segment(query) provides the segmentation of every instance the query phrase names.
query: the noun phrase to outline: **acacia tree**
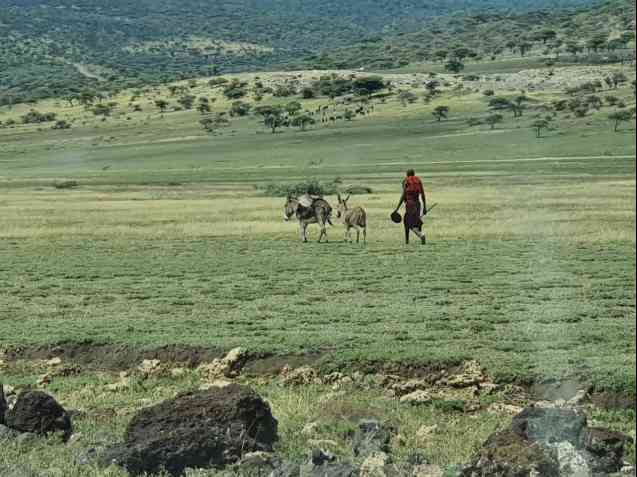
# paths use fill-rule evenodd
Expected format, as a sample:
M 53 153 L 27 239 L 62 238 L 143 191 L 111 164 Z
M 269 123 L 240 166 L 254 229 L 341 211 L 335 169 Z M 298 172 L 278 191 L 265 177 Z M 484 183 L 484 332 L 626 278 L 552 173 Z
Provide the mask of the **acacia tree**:
M 528 102 L 529 98 L 524 95 L 517 95 L 513 100 L 511 104 L 511 108 L 514 113 L 514 117 L 520 117 L 523 115 L 524 107 L 524 103 Z
M 189 110 L 192 109 L 194 103 L 195 97 L 191 95 L 183 95 L 177 100 L 180 105 L 185 109 Z
M 159 100 L 155 100 L 155 104 L 162 114 L 163 113 L 164 113 L 168 107 L 170 105 L 169 104 L 166 100 L 162 99 L 157 99 Z
M 548 128 L 550 124 L 548 120 L 544 119 L 539 119 L 535 121 L 534 121 L 531 126 L 536 131 L 536 135 L 537 139 L 542 137 L 542 132 L 543 130 Z
M 450 109 L 448 106 L 440 105 L 442 106 L 437 106 L 432 113 L 432 114 L 437 120 L 439 122 L 443 119 L 447 119 Z
M 202 118 L 199 122 L 206 131 L 213 134 L 216 130 L 229 124 L 229 120 L 225 116 L 223 113 L 218 113 L 213 116 L 209 116 Z
M 621 123 L 631 121 L 634 115 L 634 111 L 624 110 L 620 110 L 612 113 L 607 117 L 612 121 L 614 121 L 614 131 L 617 132 L 619 131 L 619 127 Z
M 434 52 L 434 58 L 442 62 L 448 58 L 449 52 L 446 50 L 438 50 Z
M 487 116 L 485 119 L 485 123 L 490 125 L 490 127 L 492 130 L 494 129 L 496 124 L 503 122 L 504 117 L 500 114 L 494 114 Z
M 398 98 L 403 107 L 407 106 L 407 104 L 412 104 L 417 100 L 417 96 L 413 92 L 405 90 L 401 90 L 398 95 Z
M 292 121 L 292 126 L 297 127 L 302 131 L 306 130 L 307 126 L 315 123 L 315 121 L 310 115 L 306 114 L 302 114 L 294 117 Z
M 462 71 L 465 67 L 464 63 L 457 58 L 451 58 L 445 65 L 445 69 L 453 73 L 458 73 Z

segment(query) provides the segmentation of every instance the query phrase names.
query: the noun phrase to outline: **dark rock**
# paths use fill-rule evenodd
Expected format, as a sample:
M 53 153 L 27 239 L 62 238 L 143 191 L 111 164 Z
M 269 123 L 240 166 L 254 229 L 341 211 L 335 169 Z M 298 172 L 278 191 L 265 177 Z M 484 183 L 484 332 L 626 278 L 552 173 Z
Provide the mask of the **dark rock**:
M 427 457 L 423 454 L 419 452 L 411 452 L 406 458 L 406 463 L 413 466 L 429 464 Z
M 388 453 L 391 436 L 390 432 L 381 425 L 378 421 L 372 420 L 364 420 L 359 423 L 359 427 L 353 439 L 353 448 L 355 456 L 367 456 L 373 453 L 379 452 Z
M 334 455 L 321 449 L 313 449 L 310 454 L 310 463 L 316 466 L 320 466 L 326 463 L 334 462 L 337 459 Z
M 0 424 L 0 441 L 4 440 L 8 440 L 16 438 L 19 434 L 19 432 L 12 429 L 4 425 Z
M 54 398 L 45 393 L 38 391 L 27 391 L 20 394 L 14 407 L 5 414 L 5 419 L 7 426 L 22 432 L 44 435 L 57 432 L 61 432 L 65 441 L 68 439 L 72 433 L 72 427 L 71 420 L 65 410 L 57 402 Z
M 580 443 L 582 432 L 585 428 L 587 423 L 586 417 L 570 409 L 544 408 L 526 408 L 512 419 L 511 430 L 527 440 L 547 444 L 567 441 L 577 447 Z
M 489 437 L 470 464 L 463 469 L 461 476 L 466 477 L 529 477 L 533 472 L 543 477 L 559 477 L 559 465 L 554 451 L 549 450 L 540 444 L 531 442 L 510 429 L 493 434 Z
M 204 391 L 188 392 L 152 407 L 141 410 L 132 420 L 127 429 L 124 444 L 108 447 L 98 461 L 102 465 L 116 464 L 125 468 L 130 474 L 157 473 L 163 468 L 171 475 L 181 475 L 187 467 L 195 468 L 220 467 L 238 462 L 244 453 L 259 451 L 271 452 L 273 443 L 277 440 L 277 422 L 272 415 L 269 406 L 254 392 L 248 387 L 232 384 L 221 388 L 217 387 Z
M 608 473 L 619 472 L 623 465 L 624 448 L 627 441 L 628 437 L 620 433 L 600 428 L 589 428 L 584 432 L 583 441 L 583 446 L 590 456 L 588 460 L 592 471 L 596 473 Z
M 4 394 L 4 388 L 2 383 L 0 383 L 0 425 L 4 424 L 5 422 L 5 414 L 8 409 L 8 408 Z

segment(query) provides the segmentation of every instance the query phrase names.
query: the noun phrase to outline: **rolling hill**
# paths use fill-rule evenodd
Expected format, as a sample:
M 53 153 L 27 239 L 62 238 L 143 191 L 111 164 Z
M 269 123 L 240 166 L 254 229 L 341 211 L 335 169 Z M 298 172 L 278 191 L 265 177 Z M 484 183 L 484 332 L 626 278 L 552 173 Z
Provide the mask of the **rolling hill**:
M 358 54 L 359 48 L 382 48 L 384 54 L 372 53 L 378 67 L 390 67 L 426 56 L 423 48 L 413 48 L 414 43 L 429 43 L 432 35 L 443 43 L 451 36 L 480 36 L 483 32 L 474 25 L 476 15 L 488 12 L 488 22 L 501 21 L 555 4 L 546 0 L 453 0 L 436 1 L 400 0 L 389 2 L 378 0 L 358 0 L 347 2 L 331 0 L 226 0 L 215 2 L 196 0 L 144 0 L 137 2 L 118 0 L 0 0 L 0 42 L 4 46 L 0 51 L 0 105 L 16 103 L 76 93 L 86 88 L 115 90 L 180 79 L 229 72 L 283 69 L 308 65 L 321 67 L 337 63 L 342 66 L 357 66 L 362 63 Z M 563 0 L 559 5 L 563 9 L 590 8 L 591 0 Z M 387 44 L 404 43 L 409 52 L 397 51 Z M 459 35 L 458 28 L 474 32 L 466 35 Z M 383 59 L 388 56 L 397 59 L 389 63 Z M 330 59 L 331 52 L 336 52 L 336 60 Z M 442 28 L 446 35 L 436 33 Z

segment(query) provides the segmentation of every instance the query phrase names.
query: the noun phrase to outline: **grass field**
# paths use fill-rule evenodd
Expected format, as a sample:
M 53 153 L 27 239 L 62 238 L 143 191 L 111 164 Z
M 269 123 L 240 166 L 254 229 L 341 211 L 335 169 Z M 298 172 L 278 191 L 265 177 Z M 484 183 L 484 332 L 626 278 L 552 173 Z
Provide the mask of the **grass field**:
M 466 126 L 466 118 L 484 113 L 485 99 L 476 92 L 459 95 L 449 93 L 431 105 L 417 104 L 404 108 L 391 100 L 370 117 L 332 127 L 316 127 L 307 132 L 268 133 L 252 119 L 237 119 L 219 135 L 207 136 L 198 128 L 196 112 L 148 114 L 99 122 L 86 116 L 87 124 L 63 132 L 29 126 L 0 130 L 0 349 L 67 343 L 122 344 L 145 349 L 174 344 L 227 350 L 235 346 L 266 354 L 317 356 L 320 366 L 357 368 L 369 363 L 450 364 L 476 358 L 497 381 L 522 383 L 565 378 L 603 390 L 635 395 L 635 123 L 614 134 L 605 110 L 580 119 L 562 117 L 557 128 L 538 140 L 530 128 L 532 112 L 519 120 L 509 118 L 495 129 Z M 352 203 L 366 207 L 370 217 L 368 244 L 343 244 L 343 226 L 328 229 L 330 244 L 300 243 L 296 224 L 282 222 L 283 198 L 266 197 L 257 186 L 310 179 L 371 186 L 374 193 L 352 197 Z M 424 180 L 430 201 L 439 205 L 425 221 L 429 245 L 402 245 L 402 230 L 387 219 L 398 198 L 403 171 L 411 165 Z M 434 460 L 446 464 L 461 461 L 501 420 L 487 420 L 468 444 Z M 82 378 L 69 378 L 56 388 L 69 402 L 91 407 L 92 397 L 81 397 Z M 451 106 L 450 119 L 439 123 L 431 118 L 431 108 L 443 103 Z M 35 383 L 36 373 L 13 373 L 9 377 L 18 383 Z M 55 189 L 53 182 L 77 180 L 78 188 Z M 64 114 L 81 115 L 82 111 L 50 103 Z M 557 94 L 549 91 L 532 95 L 538 103 Z M 277 391 L 271 397 L 283 410 L 285 399 Z M 19 448 L 1 455 L 9 463 Z M 627 89 L 621 93 L 634 104 L 632 93 Z M 0 118 L 18 114 L 21 109 L 6 112 Z

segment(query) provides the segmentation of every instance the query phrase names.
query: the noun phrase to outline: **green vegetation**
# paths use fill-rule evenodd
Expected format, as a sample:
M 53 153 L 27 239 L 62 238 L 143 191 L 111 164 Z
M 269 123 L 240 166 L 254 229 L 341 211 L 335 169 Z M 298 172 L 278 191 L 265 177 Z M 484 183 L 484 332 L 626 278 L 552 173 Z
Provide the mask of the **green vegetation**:
M 274 353 L 320 353 L 327 365 L 355 366 L 371 362 L 451 363 L 475 357 L 499 380 L 518 382 L 564 376 L 587 380 L 599 388 L 631 392 L 634 386 L 634 274 L 634 127 L 610 131 L 608 115 L 617 107 L 598 102 L 581 118 L 555 104 L 588 98 L 589 93 L 551 90 L 524 93 L 495 90 L 493 97 L 483 95 L 486 86 L 464 87 L 462 79 L 439 75 L 439 86 L 429 84 L 408 90 L 421 99 L 436 90 L 433 99 L 403 105 L 397 86 L 414 76 L 386 75 L 382 80 L 389 88 L 367 97 L 369 113 L 348 121 L 343 114 L 357 98 L 301 98 L 266 96 L 256 105 L 247 94 L 248 114 L 229 116 L 235 102 L 200 80 L 189 90 L 192 97 L 209 97 L 210 114 L 186 109 L 162 113 L 154 103 L 180 83 L 136 96 L 135 103 L 153 115 L 129 111 L 130 91 L 110 99 L 118 104 L 104 121 L 83 106 L 51 101 L 39 106 L 74 125 L 71 130 L 40 129 L 34 124 L 1 128 L 5 227 L 2 233 L 3 311 L 12 324 L 2 331 L 2 345 L 35 345 L 65 340 L 132 344 L 146 348 L 175 343 L 227 348 L 240 344 L 254 351 Z M 343 245 L 339 228 L 328 231 L 331 241 L 317 253 L 316 244 L 298 244 L 296 226 L 282 222 L 282 200 L 267 197 L 306 190 L 308 177 L 334 202 L 333 192 L 363 183 L 375 191 L 356 200 L 369 211 L 369 246 L 361 249 Z M 412 165 L 424 177 L 431 199 L 441 204 L 426 222 L 431 244 L 424 248 L 401 248 L 400 230 L 386 218 L 397 198 L 402 169 Z M 342 119 L 309 125 L 303 133 L 290 119 L 323 108 Z M 495 122 L 492 102 L 494 97 L 509 105 L 524 104 L 524 114 L 510 114 Z M 624 83 L 611 91 L 629 110 L 634 104 L 633 90 Z M 228 84 L 273 84 L 269 75 L 231 77 Z M 4 111 L 3 122 L 22 116 L 22 107 Z M 214 135 L 207 136 L 198 122 L 211 119 Z M 67 190 L 49 187 L 64 180 L 76 182 Z M 555 71 L 553 78 L 570 77 L 578 70 Z M 610 66 L 596 75 L 607 76 L 619 71 Z M 452 111 L 443 122 L 431 114 Z M 406 286 L 405 273 L 413 275 L 414 287 Z M 287 121 L 268 133 L 273 121 Z M 317 80 L 296 75 L 301 84 Z M 485 125 L 468 126 L 469 117 Z M 532 130 L 541 124 L 539 139 Z
M 611 401 L 635 398 L 635 67 L 625 57 L 634 44 L 634 5 L 618 0 L 595 5 L 575 0 L 560 12 L 526 12 L 529 1 L 488 0 L 489 14 L 478 11 L 475 0 L 447 0 L 425 7 L 415 0 L 350 2 L 297 0 L 229 1 L 193 17 L 191 0 L 109 1 L 109 9 L 91 0 L 28 1 L 0 10 L 0 91 L 0 381 L 19 387 L 44 387 L 68 407 L 84 410 L 75 420 L 79 434 L 65 447 L 50 439 L 2 442 L 0 465 L 24 465 L 46 475 L 115 477 L 122 472 L 77 464 L 80 451 L 118 440 L 133 411 L 205 382 L 197 370 L 183 369 L 174 376 L 165 362 L 161 373 L 143 378 L 134 370 L 123 388 L 107 386 L 121 379 L 105 365 L 98 371 L 71 366 L 53 370 L 40 360 L 11 361 L 11 350 L 31 351 L 46 346 L 83 347 L 88 355 L 112 345 L 126 354 L 165 347 L 178 354 L 194 347 L 207 354 L 240 346 L 259 358 L 241 378 L 270 400 L 282 436 L 277 453 L 300 460 L 316 438 L 340 456 L 355 459 L 346 441 L 358 419 L 372 416 L 401 430 L 391 443 L 393 455 L 401 459 L 425 448 L 427 460 L 447 468 L 468 460 L 485 437 L 508 422 L 508 411 L 493 405 L 530 403 L 529 385 L 557 382 Z M 356 194 L 349 203 L 365 208 L 369 227 L 366 245 L 343 243 L 344 228 L 334 214 L 325 242 L 300 243 L 297 223 L 283 221 L 284 196 L 308 193 L 324 196 L 335 208 L 338 194 Z M 496 391 L 475 395 L 472 388 L 445 390 L 423 406 L 405 405 L 373 373 L 416 375 L 453 367 L 475 359 Z M 435 209 L 424 219 L 428 245 L 402 245 L 402 227 L 389 221 L 406 168 L 415 168 Z M 338 370 L 358 379 L 295 387 L 264 373 L 273 364 L 310 364 L 322 375 Z M 634 435 L 634 409 L 606 411 L 592 405 L 584 409 L 595 422 Z M 236 71 L 277 67 L 283 71 L 232 74 Z M 319 422 L 311 433 L 300 432 L 311 420 Z M 304 66 L 336 69 L 284 71 Z M 436 423 L 439 433 L 418 432 Z M 123 366 L 137 367 L 138 353 Z
M 416 31 L 404 31 L 375 36 L 355 45 L 327 49 L 306 59 L 306 66 L 316 68 L 364 68 L 376 70 L 397 69 L 409 70 L 414 65 L 423 64 L 424 69 L 435 72 L 445 70 L 454 73 L 488 70 L 500 61 L 506 62 L 522 57 L 527 65 L 526 57 L 535 57 L 541 66 L 579 63 L 618 63 L 632 60 L 635 43 L 634 24 L 635 4 L 628 0 L 608 0 L 602 3 L 574 10 L 541 9 L 539 4 L 536 11 L 524 12 L 514 8 L 506 12 L 499 11 L 462 16 L 443 16 L 427 22 L 427 26 Z
M 402 67 L 424 61 L 446 61 L 454 72 L 468 61 L 504 56 L 507 51 L 524 56 L 536 50 L 548 50 L 551 57 L 563 51 L 572 56 L 586 50 L 596 54 L 607 50 L 618 60 L 624 57 L 626 46 L 635 40 L 629 36 L 630 19 L 634 17 L 634 6 L 627 0 L 614 0 L 590 11 L 591 0 L 568 0 L 559 3 L 564 9 L 578 7 L 582 11 L 522 12 L 555 6 L 547 0 L 451 0 L 423 3 L 415 0 L 385 1 L 290 0 L 274 1 L 225 0 L 215 3 L 215 8 L 201 8 L 197 1 L 159 0 L 136 2 L 86 0 L 79 3 L 71 0 L 20 1 L 3 7 L 0 14 L 0 105 L 17 104 L 49 97 L 78 97 L 85 91 L 114 91 L 200 76 L 211 77 L 220 73 L 277 68 L 357 68 L 361 66 L 377 69 Z M 444 56 L 442 47 L 453 46 Z

